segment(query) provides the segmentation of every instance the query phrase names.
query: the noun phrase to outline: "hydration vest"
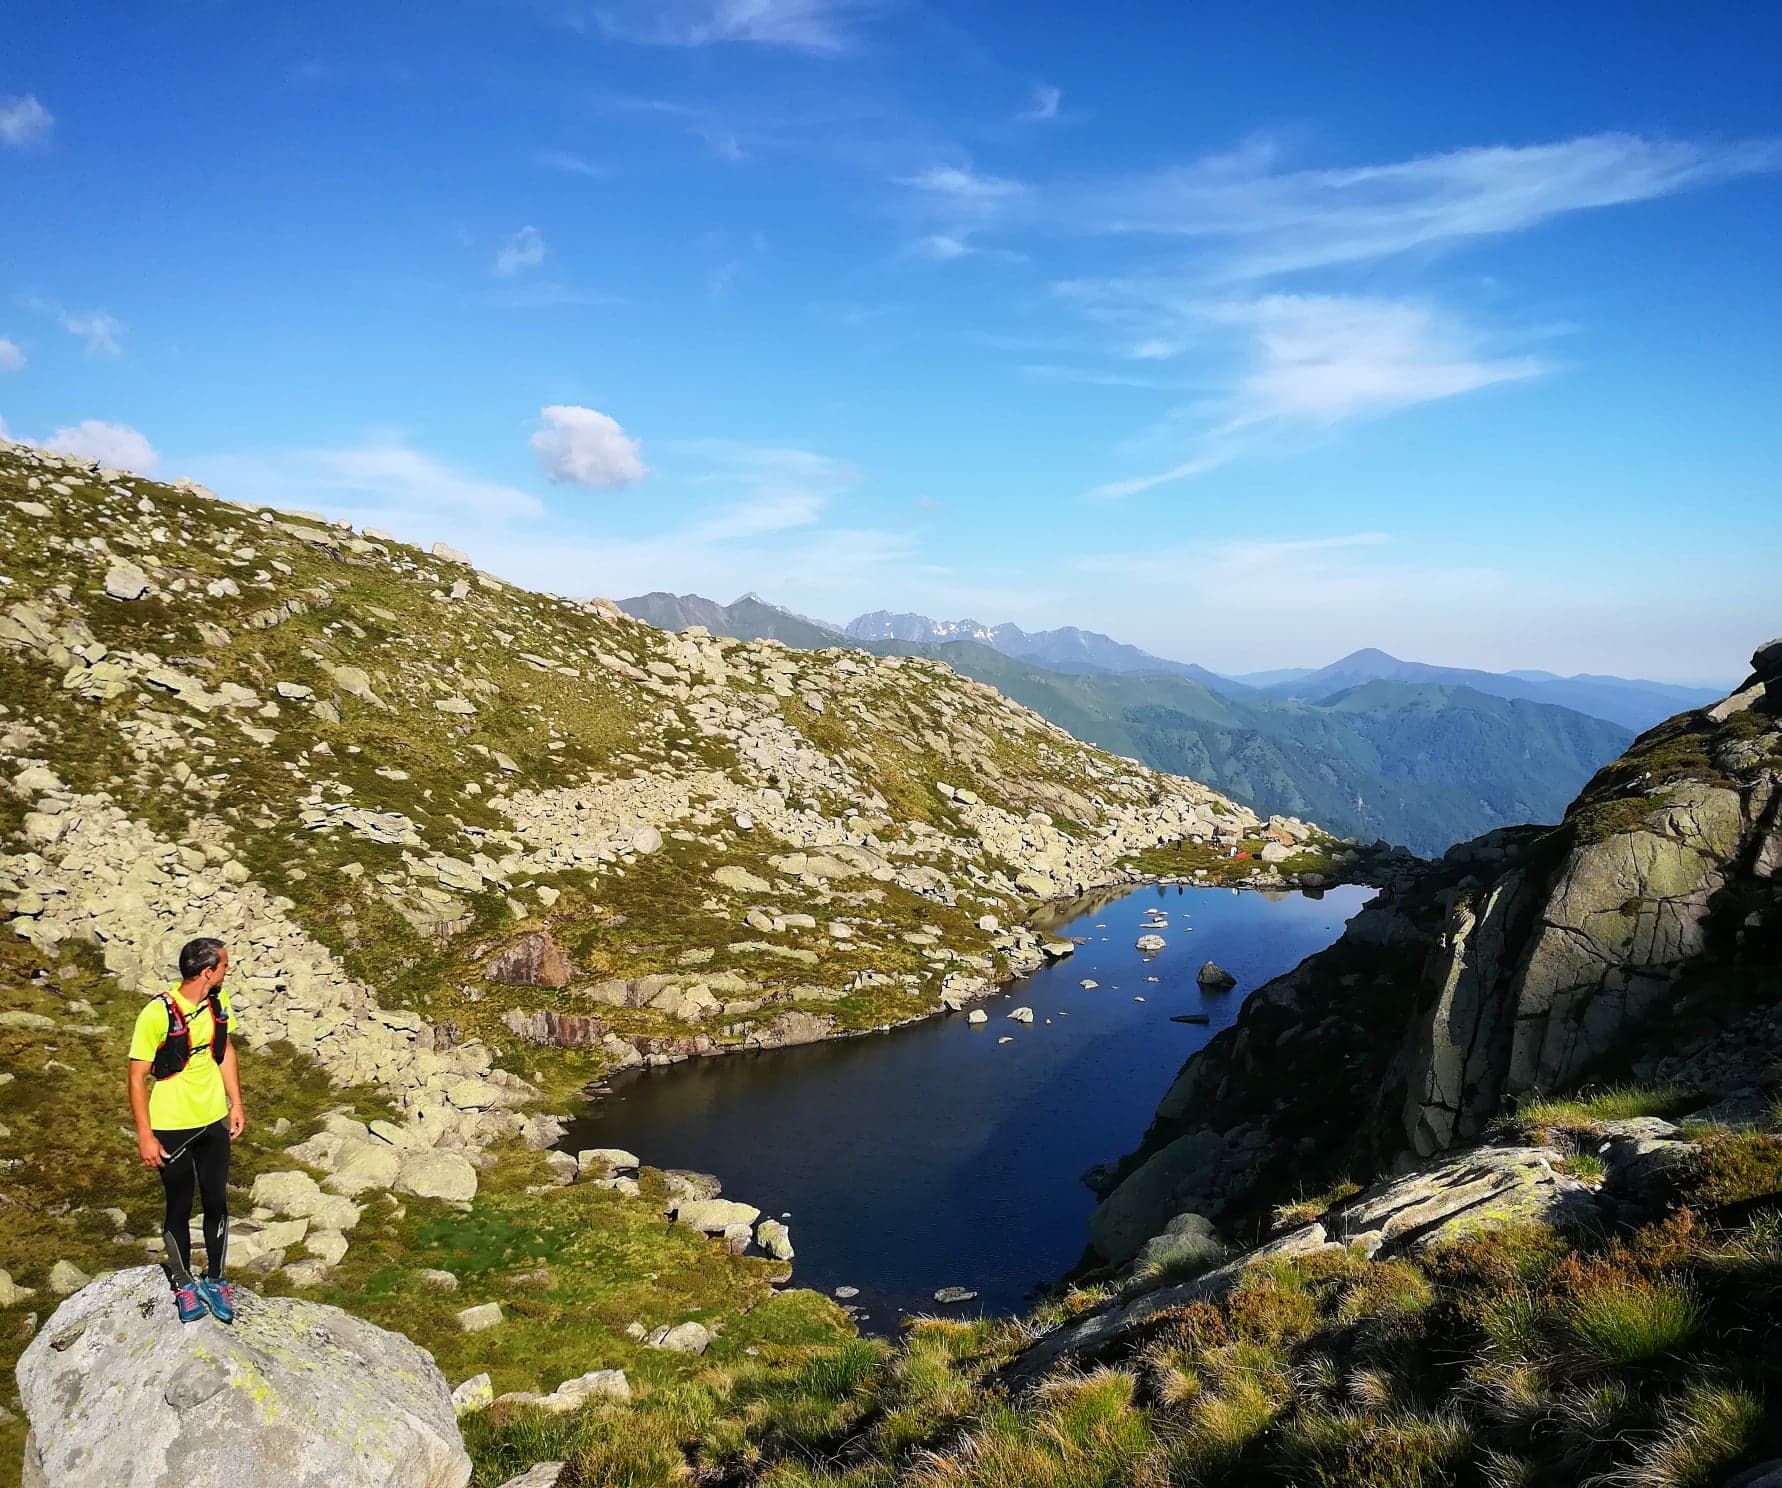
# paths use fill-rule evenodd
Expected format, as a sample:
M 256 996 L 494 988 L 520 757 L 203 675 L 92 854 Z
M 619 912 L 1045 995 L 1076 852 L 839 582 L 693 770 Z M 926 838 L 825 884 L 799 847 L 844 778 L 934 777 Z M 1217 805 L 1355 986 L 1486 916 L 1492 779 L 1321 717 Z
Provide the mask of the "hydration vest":
M 178 1074 L 186 1068 L 192 1056 L 191 1038 L 188 1020 L 176 998 L 166 993 L 158 994 L 168 1013 L 168 1031 L 153 1060 L 152 1072 L 156 1079 L 165 1079 Z M 213 1034 L 210 1045 L 211 1056 L 219 1065 L 225 1056 L 228 1040 L 228 1018 L 222 1007 L 219 991 L 212 989 L 207 996 L 213 1020 Z

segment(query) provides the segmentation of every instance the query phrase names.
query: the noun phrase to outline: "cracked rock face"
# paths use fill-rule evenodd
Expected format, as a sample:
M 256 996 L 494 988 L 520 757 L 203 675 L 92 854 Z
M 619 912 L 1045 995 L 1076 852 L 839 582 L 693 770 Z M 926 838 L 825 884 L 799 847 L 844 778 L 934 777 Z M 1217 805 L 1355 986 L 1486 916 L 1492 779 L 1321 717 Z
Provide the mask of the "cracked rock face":
M 450 1387 L 428 1354 L 404 1338 L 334 1308 L 291 1298 L 261 1298 L 237 1288 L 238 1318 L 229 1328 L 208 1320 L 181 1327 L 164 1276 L 157 1266 L 108 1273 L 63 1302 L 26 1350 L 18 1368 L 19 1392 L 33 1432 L 26 1446 L 24 1481 L 46 1488 L 158 1488 L 171 1482 L 197 1488 L 279 1483 L 290 1488 L 465 1488 L 472 1471 L 457 1430 Z
M 1455 900 L 1426 975 L 1433 997 L 1407 1042 L 1404 1135 L 1416 1152 L 1426 1155 L 1477 1137 L 1509 1097 L 1573 1087 L 1650 1031 L 1678 999 L 1681 979 L 1734 954 L 1739 933 L 1774 922 L 1782 847 L 1782 791 L 1778 787 L 1782 722 L 1782 669 L 1773 647 L 1765 647 L 1752 680 L 1721 704 L 1660 726 L 1596 778 L 1557 831 L 1552 851 Z

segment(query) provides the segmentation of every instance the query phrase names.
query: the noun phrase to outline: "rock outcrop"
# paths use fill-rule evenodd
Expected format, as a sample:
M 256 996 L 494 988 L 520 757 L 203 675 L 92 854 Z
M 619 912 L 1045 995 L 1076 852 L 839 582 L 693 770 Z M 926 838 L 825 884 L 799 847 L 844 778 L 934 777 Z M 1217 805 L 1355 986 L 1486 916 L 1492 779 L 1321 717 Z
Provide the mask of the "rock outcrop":
M 23 1474 L 25 1488 L 240 1488 L 266 1483 L 288 1488 L 464 1488 L 472 1465 L 459 1438 L 450 1388 L 428 1355 L 405 1338 L 330 1307 L 289 1298 L 262 1298 L 238 1288 L 239 1313 L 234 1325 L 179 1323 L 164 1276 L 157 1267 L 144 1267 L 106 1274 L 60 1305 L 27 1349 L 18 1368 L 20 1393 L 30 1424 Z
M 1191 1210 L 1240 1229 L 1257 1221 L 1263 1192 L 1319 1187 L 1339 1174 L 1375 1175 L 1481 1140 L 1516 1101 L 1616 1077 L 1675 1084 L 1712 1096 L 1766 1079 L 1782 1050 L 1782 641 L 1756 652 L 1751 677 L 1724 701 L 1657 726 L 1594 778 L 1557 827 L 1506 829 L 1461 845 L 1356 916 L 1339 942 L 1251 995 L 1237 1021 L 1183 1066 L 1139 1151 L 1100 1175 L 1091 1239 L 1104 1259 L 1123 1264 L 1175 1214 Z

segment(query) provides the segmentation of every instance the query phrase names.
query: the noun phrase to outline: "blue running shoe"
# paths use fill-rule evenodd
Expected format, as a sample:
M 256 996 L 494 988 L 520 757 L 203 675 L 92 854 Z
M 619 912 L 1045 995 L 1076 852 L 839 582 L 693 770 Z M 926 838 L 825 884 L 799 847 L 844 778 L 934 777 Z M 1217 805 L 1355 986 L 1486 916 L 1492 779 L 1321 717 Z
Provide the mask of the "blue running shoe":
M 219 1321 L 226 1324 L 234 1321 L 236 1315 L 231 1287 L 226 1281 L 205 1277 L 197 1283 L 199 1293 L 212 1314 Z
M 178 1317 L 182 1323 L 193 1323 L 206 1315 L 206 1307 L 195 1286 L 187 1286 L 175 1289 L 174 1295 Z

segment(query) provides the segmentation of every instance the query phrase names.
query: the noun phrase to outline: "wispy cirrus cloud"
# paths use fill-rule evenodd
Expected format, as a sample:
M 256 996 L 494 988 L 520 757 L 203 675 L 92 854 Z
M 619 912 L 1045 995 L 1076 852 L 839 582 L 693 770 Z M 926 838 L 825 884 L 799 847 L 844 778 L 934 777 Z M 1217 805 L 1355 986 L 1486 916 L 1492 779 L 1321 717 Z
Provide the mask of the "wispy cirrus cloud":
M 97 309 L 83 312 L 70 311 L 58 302 L 36 294 L 26 294 L 22 300 L 26 307 L 53 320 L 66 332 L 84 342 L 87 352 L 93 356 L 110 359 L 122 355 L 122 339 L 127 328 L 122 321 L 106 312 Z
M 463 519 L 479 524 L 537 517 L 545 510 L 538 498 L 512 485 L 483 479 L 416 449 L 401 437 L 385 435 L 352 445 L 202 457 L 192 464 L 199 477 L 226 497 L 287 507 L 315 507 L 371 525 L 411 527 L 447 519 Z
M 606 179 L 615 173 L 612 168 L 589 160 L 573 152 L 561 150 L 543 150 L 533 155 L 533 163 L 539 168 L 590 179 Z
M 595 28 L 616 38 L 639 44 L 687 47 L 740 43 L 790 48 L 821 55 L 839 55 L 853 50 L 859 45 L 858 25 L 880 8 L 878 0 L 605 0 L 601 3 L 577 5 L 566 13 L 572 25 Z
M 1078 232 L 1163 235 L 1213 245 L 1201 271 L 1229 278 L 1254 278 L 1364 261 L 1525 230 L 1565 214 L 1661 198 L 1737 178 L 1782 169 L 1782 139 L 1703 142 L 1606 133 L 1529 146 L 1483 146 L 1358 167 L 1299 169 L 1287 167 L 1277 146 L 1264 141 L 1174 168 L 1060 188 L 1047 196 L 1052 225 Z
M 1027 255 L 1006 247 L 990 247 L 977 240 L 980 236 L 1016 218 L 1025 208 L 1030 189 L 1021 181 L 979 172 L 964 164 L 936 164 L 892 180 L 903 192 L 898 208 L 921 228 L 905 247 L 907 255 L 933 262 L 948 262 L 976 255 L 1024 261 Z
M 1352 419 L 1373 417 L 1492 386 L 1535 378 L 1550 369 L 1537 355 L 1494 355 L 1489 334 L 1431 303 L 1360 296 L 1271 294 L 1249 299 L 1205 299 L 1166 285 L 1130 282 L 1070 286 L 1096 313 L 1152 335 L 1129 353 L 1140 360 L 1166 360 L 1196 343 L 1236 359 L 1225 391 L 1190 403 L 1168 421 L 1180 456 L 1161 469 L 1101 484 L 1089 494 L 1104 499 L 1128 496 L 1216 469 L 1288 434 L 1318 430 Z

